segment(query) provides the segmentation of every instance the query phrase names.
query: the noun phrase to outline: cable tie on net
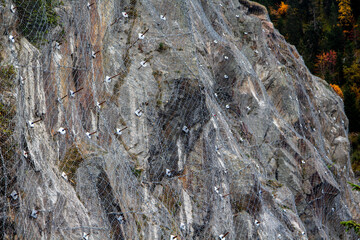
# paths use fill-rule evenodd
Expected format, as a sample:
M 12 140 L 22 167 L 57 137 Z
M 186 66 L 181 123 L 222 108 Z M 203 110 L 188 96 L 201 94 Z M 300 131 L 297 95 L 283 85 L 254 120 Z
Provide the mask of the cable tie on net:
M 170 235 L 170 240 L 174 240 L 177 239 L 177 236 L 173 235 Z
M 148 59 L 144 59 L 146 60 L 140 62 L 140 68 L 139 66 L 138 70 L 143 67 L 146 67 L 147 65 Z
M 82 238 L 84 240 L 88 240 L 90 235 L 90 233 L 88 233 L 84 232 Z
M 138 109 L 135 111 L 135 115 L 139 117 L 143 116 L 142 115 L 142 112 L 144 112 L 140 109 Z
M 58 43 L 56 40 L 55 44 L 55 48 L 58 50 L 62 49 L 61 48 L 61 43 Z
M 183 126 L 182 131 L 185 133 L 189 133 L 190 130 L 189 129 L 187 126 Z
M 30 128 L 34 128 L 34 124 L 39 122 L 43 120 L 42 118 L 41 118 L 37 120 L 32 122 L 33 121 L 28 121 L 28 125 Z
M 160 15 L 160 19 L 165 21 L 166 19 L 166 12 L 164 15 Z
M 145 38 L 145 34 L 150 30 L 149 29 L 145 30 L 143 33 L 139 33 L 138 35 L 138 38 L 134 41 L 128 49 L 130 49 L 140 40 Z
M 123 13 L 122 11 L 122 16 L 126 18 L 128 18 L 128 13 L 124 11 Z
M 120 224 L 124 224 L 125 222 L 125 218 L 121 215 L 119 215 L 116 219 L 118 220 Z
M 18 7 L 16 7 L 12 4 L 11 3 L 10 10 L 13 14 L 14 13 L 16 12 L 16 8 Z
M 166 174 L 168 177 L 172 177 L 173 175 L 172 171 L 170 169 L 166 169 Z
M 90 11 L 91 7 L 92 6 L 96 3 L 94 2 L 90 4 L 88 1 L 87 6 L 87 7 Z
M 113 76 L 110 76 L 112 77 L 106 76 L 106 77 L 104 81 L 108 83 L 110 83 L 112 79 L 122 74 L 121 73 L 121 72 Z
M 122 132 L 129 127 L 125 127 L 121 129 L 119 128 L 116 129 L 116 134 L 118 135 L 122 135 Z
M 70 97 L 75 97 L 75 94 L 79 92 L 85 88 L 81 88 L 75 91 L 70 90 Z
M 144 34 L 140 33 L 138 35 L 138 39 L 140 39 L 141 40 L 145 38 Z
M 92 138 L 90 137 L 96 133 L 98 132 L 96 131 L 93 132 L 89 133 L 91 132 L 86 132 L 87 137 L 90 139 Z
M 24 150 L 23 153 L 24 158 L 26 158 L 27 160 L 28 156 L 29 153 L 28 152 Z
M 182 231 L 186 231 L 186 225 L 183 223 L 180 224 L 180 228 Z
M 23 78 L 20 74 L 19 80 L 20 78 L 20 84 L 22 84 L 22 86 L 25 82 L 26 78 Z
M 225 240 L 226 236 L 230 233 L 228 232 L 227 232 L 224 234 L 219 235 L 219 239 L 221 240 Z
M 109 83 L 111 82 L 111 77 L 107 76 L 106 75 L 104 82 Z
M 10 34 L 9 37 L 10 42 L 14 43 L 15 41 L 15 37 L 16 39 L 17 35 L 14 36 Z
M 145 38 L 145 34 L 149 31 L 149 28 L 147 29 L 142 33 L 139 33 L 138 35 L 138 39 L 144 39 Z
M 38 216 L 38 211 L 35 209 L 33 209 L 30 215 L 30 217 L 36 219 Z
M 103 102 L 98 103 L 100 102 L 96 102 L 96 107 L 99 109 L 101 109 L 101 105 L 107 102 L 105 101 L 101 101 Z
M 62 172 L 61 177 L 67 181 L 68 181 L 68 178 L 65 172 Z
M 60 127 L 57 131 L 56 134 L 61 134 L 62 135 L 66 134 L 66 132 L 67 128 Z
M 100 50 L 95 52 L 93 50 L 91 55 L 93 59 L 95 59 L 97 54 L 100 53 Z
M 10 195 L 13 200 L 17 200 L 18 198 L 18 192 L 17 194 L 16 190 L 13 190 Z

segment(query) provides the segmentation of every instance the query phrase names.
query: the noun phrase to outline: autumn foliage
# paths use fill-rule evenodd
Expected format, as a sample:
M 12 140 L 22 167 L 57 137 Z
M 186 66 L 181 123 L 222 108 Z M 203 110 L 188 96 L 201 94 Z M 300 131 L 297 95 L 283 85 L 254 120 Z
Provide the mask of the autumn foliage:
M 267 6 L 269 10 L 269 15 L 275 26 L 289 43 L 295 45 L 305 63 L 309 70 L 329 83 L 336 93 L 342 97 L 346 114 L 349 120 L 349 132 L 356 132 L 360 134 L 360 24 L 360 0 L 254 0 Z M 356 156 L 360 156 L 360 146 L 359 148 Z M 358 159 L 360 167 L 360 157 Z
M 350 27 L 352 26 L 354 21 L 351 6 L 351 1 L 349 0 L 337 0 L 339 9 L 338 11 L 339 13 L 338 20 L 339 18 L 339 25 L 341 25 L 344 29 L 344 33 L 346 33 L 348 32 L 348 28 L 352 28 Z
M 330 85 L 337 94 L 343 99 L 344 97 L 343 93 L 341 89 L 338 85 L 334 84 L 330 84 Z
M 286 4 L 282 1 L 279 6 L 278 10 L 277 11 L 278 15 L 279 15 L 281 16 L 286 14 L 288 10 L 289 6 L 290 5 Z
M 322 78 L 325 78 L 326 73 L 333 73 L 335 70 L 336 63 L 337 57 L 337 53 L 333 50 L 328 51 L 330 52 L 324 52 L 318 55 L 317 56 L 317 60 L 315 66 L 318 72 Z

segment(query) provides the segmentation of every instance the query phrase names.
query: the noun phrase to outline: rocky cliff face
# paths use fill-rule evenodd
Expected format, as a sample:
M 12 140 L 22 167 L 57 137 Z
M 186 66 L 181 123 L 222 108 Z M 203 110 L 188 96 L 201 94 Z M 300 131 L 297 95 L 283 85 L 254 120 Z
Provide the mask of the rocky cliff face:
M 244 0 L 184 0 L 168 1 L 148 0 L 64 1 L 51 7 L 59 17 L 58 23 L 50 26 L 48 10 L 26 1 L 17 1 L 12 14 L 10 1 L 4 0 L 0 9 L 1 68 L 14 66 L 8 88 L 1 91 L 2 107 L 16 111 L 3 114 L 8 121 L 7 128 L 12 136 L 1 144 L 1 222 L 3 238 L 9 239 L 170 239 L 220 239 L 355 239 L 353 232 L 346 233 L 339 221 L 358 218 L 358 196 L 347 186 L 347 181 L 354 181 L 349 161 L 348 121 L 344 113 L 342 100 L 335 94 L 326 82 L 310 74 L 296 50 L 273 27 L 263 6 Z M 36 21 L 26 16 L 26 11 L 34 14 Z M 35 42 L 32 31 L 37 31 Z

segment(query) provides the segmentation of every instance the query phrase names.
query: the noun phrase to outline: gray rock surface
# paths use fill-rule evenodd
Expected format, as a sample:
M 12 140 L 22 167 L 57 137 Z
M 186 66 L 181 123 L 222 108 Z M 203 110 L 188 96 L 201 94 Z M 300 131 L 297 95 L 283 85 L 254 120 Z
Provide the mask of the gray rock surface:
M 14 153 L 10 159 L 2 158 L 1 202 L 3 235 L 5 239 L 81 239 L 86 232 L 88 239 L 171 239 L 171 235 L 181 239 L 220 239 L 220 235 L 226 235 L 226 239 L 355 239 L 354 232 L 346 233 L 339 221 L 359 218 L 358 206 L 359 198 L 346 183 L 354 180 L 349 160 L 348 121 L 344 113 L 343 102 L 325 81 L 310 74 L 294 46 L 288 44 L 271 23 L 264 7 L 246 0 L 185 0 L 167 1 L 149 0 L 95 1 L 89 10 L 86 1 L 62 0 L 63 4 L 55 8 L 61 25 L 51 28 L 39 44 L 32 44 L 19 29 L 20 14 L 9 12 L 11 1 L 5 0 L 0 7 L 1 66 L 16 66 L 15 86 L 9 96 L 2 92 L 2 101 L 8 97 L 16 108 L 13 142 Z M 74 97 L 67 96 L 59 103 L 57 99 L 82 88 Z M 8 196 L 14 190 L 20 194 L 16 201 Z M 29 129 L 27 121 L 42 120 Z M 8 41 L 9 34 L 16 35 L 15 44 Z M 66 135 L 56 133 L 60 127 L 66 128 Z M 37 210 L 37 218 L 30 217 L 32 210 Z M 138 40 L 138 34 L 147 31 L 143 39 Z M 109 84 L 104 78 L 116 75 Z M 23 157 L 22 151 L 28 151 L 29 158 Z M 117 128 L 123 130 L 121 135 L 115 134 Z M 98 52 L 95 59 L 91 57 L 92 51 Z M 60 49 L 56 49 L 56 41 L 61 43 Z M 141 117 L 134 113 L 141 109 Z M 128 18 L 121 16 L 126 10 Z M 85 134 L 95 132 L 90 138 Z

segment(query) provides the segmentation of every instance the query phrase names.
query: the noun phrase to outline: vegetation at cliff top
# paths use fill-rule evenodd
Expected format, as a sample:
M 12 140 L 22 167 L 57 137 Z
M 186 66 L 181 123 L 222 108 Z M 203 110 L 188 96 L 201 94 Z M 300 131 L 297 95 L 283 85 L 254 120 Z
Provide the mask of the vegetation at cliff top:
M 356 174 L 360 175 L 360 102 L 360 0 L 305 0 L 301 1 L 295 0 L 258 0 L 256 1 L 264 5 L 268 8 L 269 15 L 275 26 L 286 39 L 297 48 L 311 72 L 327 81 L 336 93 L 343 99 L 346 114 L 349 120 L 350 140 L 352 144 L 352 152 L 351 156 L 352 166 Z M 360 224 L 352 220 L 340 222 L 348 231 L 352 229 L 360 236 Z M 359 191 L 360 186 L 350 183 L 354 190 Z
M 357 120 L 360 116 L 360 1 L 356 0 L 305 0 L 301 1 L 295 0 L 256 0 L 268 8 L 269 14 L 275 26 L 286 39 L 290 43 L 295 45 L 302 56 L 306 64 L 311 71 L 331 84 L 333 88 L 344 100 L 345 110 L 350 122 L 350 132 L 360 132 L 360 121 Z
M 264 5 L 268 8 L 269 15 L 275 26 L 286 39 L 297 48 L 311 72 L 327 81 L 333 89 L 344 101 L 345 111 L 349 121 L 350 139 L 352 143 L 352 165 L 356 173 L 360 174 L 360 141 L 358 133 L 360 132 L 360 20 L 360 0 L 305 0 L 301 1 L 295 0 L 258 0 L 256 1 Z

